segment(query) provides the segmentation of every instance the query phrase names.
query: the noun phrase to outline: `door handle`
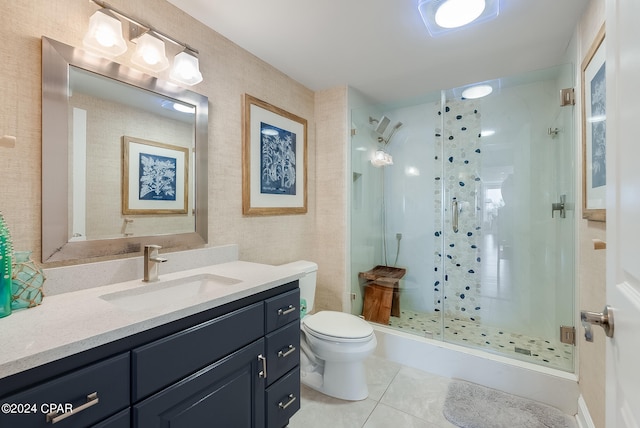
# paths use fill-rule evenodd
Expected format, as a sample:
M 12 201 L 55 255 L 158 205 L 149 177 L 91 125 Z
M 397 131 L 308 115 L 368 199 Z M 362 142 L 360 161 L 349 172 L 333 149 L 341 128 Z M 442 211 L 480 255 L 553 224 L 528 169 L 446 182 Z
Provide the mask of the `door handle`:
M 593 337 L 591 327 L 593 325 L 599 325 L 604 329 L 606 336 L 612 338 L 614 334 L 614 323 L 613 312 L 610 306 L 606 305 L 602 313 L 587 311 L 581 311 L 580 315 L 582 324 L 585 329 L 585 339 L 589 342 L 593 342 Z
M 452 200 L 451 211 L 452 209 L 452 228 L 454 233 L 457 233 L 459 229 L 458 230 L 459 211 L 458 202 L 455 196 Z

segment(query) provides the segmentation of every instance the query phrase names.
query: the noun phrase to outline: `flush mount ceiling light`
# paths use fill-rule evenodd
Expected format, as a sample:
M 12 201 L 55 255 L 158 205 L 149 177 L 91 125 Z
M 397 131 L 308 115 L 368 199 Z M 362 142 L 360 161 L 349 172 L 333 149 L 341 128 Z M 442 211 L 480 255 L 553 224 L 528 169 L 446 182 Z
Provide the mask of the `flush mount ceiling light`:
M 89 28 L 83 40 L 84 46 L 105 56 L 109 57 L 113 57 L 123 54 L 127 49 L 126 42 L 122 36 L 122 25 L 120 20 L 115 17 L 106 9 L 102 9 L 95 12 L 89 19 Z
M 467 88 L 462 91 L 462 98 L 467 99 L 476 99 L 484 97 L 492 93 L 493 89 L 491 85 L 485 84 L 478 85 L 472 86 Z
M 437 36 L 442 34 L 470 24 L 474 24 L 486 21 L 497 17 L 499 13 L 499 0 L 420 0 L 418 4 L 418 9 L 427 28 L 432 36 Z
M 137 46 L 136 50 L 131 59 L 132 63 L 142 68 L 155 72 L 163 71 L 169 67 L 169 61 L 165 53 L 165 45 L 163 41 L 148 32 L 146 32 L 136 39 Z
M 122 18 L 130 23 L 129 34 L 132 42 L 137 44 L 136 52 L 132 56 L 131 63 L 148 71 L 159 72 L 169 68 L 169 63 L 165 51 L 165 40 L 181 47 L 182 51 L 175 56 L 170 78 L 180 83 L 191 86 L 203 81 L 197 56 L 198 51 L 186 44 L 142 22 L 99 0 L 89 0 L 102 8 L 91 16 L 88 30 L 83 40 L 84 45 L 88 48 L 110 58 L 120 55 L 126 51 L 127 45 L 122 36 Z

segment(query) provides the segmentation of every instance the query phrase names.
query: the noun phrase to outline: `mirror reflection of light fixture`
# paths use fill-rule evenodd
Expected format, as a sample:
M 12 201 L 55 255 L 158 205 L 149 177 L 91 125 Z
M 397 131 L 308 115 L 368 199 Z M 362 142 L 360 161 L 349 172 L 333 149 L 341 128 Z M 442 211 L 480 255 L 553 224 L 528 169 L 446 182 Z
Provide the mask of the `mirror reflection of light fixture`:
M 392 165 L 393 164 L 393 160 L 391 155 L 385 151 L 381 149 L 380 149 L 375 152 L 374 156 L 371 160 L 372 165 L 379 167 L 383 166 Z
M 184 113 L 191 114 L 195 114 L 195 107 L 177 102 L 166 100 L 164 100 L 161 104 L 162 108 L 178 111 Z
M 83 40 L 83 45 L 89 49 L 108 57 L 114 57 L 122 54 L 127 51 L 127 46 L 122 34 L 122 24 L 120 20 L 115 17 L 106 9 L 102 9 L 95 12 L 89 19 L 89 28 Z
M 186 50 L 179 53 L 175 56 L 173 65 L 170 74 L 171 79 L 187 85 L 194 85 L 202 81 L 203 79 L 202 75 L 199 69 L 199 62 L 197 57 L 192 53 Z
M 499 13 L 499 0 L 420 0 L 418 4 L 418 10 L 429 32 L 433 36 L 437 36 L 467 25 L 483 22 L 497 17 Z
M 142 68 L 155 72 L 163 71 L 169 67 L 169 61 L 165 53 L 165 46 L 164 42 L 149 32 L 146 32 L 136 39 L 137 46 L 136 50 L 131 59 L 132 63 Z
M 129 33 L 133 42 L 137 44 L 136 52 L 132 55 L 131 62 L 135 65 L 148 71 L 159 72 L 169 68 L 169 63 L 165 51 L 165 40 L 181 47 L 182 51 L 175 56 L 172 68 L 170 72 L 170 78 L 180 83 L 191 86 L 204 80 L 199 68 L 198 54 L 197 50 L 138 20 L 116 9 L 100 0 L 89 0 L 102 8 L 91 16 L 89 28 L 83 40 L 84 46 L 90 49 L 110 58 L 120 55 L 127 50 L 127 45 L 122 36 L 122 18 L 131 24 Z

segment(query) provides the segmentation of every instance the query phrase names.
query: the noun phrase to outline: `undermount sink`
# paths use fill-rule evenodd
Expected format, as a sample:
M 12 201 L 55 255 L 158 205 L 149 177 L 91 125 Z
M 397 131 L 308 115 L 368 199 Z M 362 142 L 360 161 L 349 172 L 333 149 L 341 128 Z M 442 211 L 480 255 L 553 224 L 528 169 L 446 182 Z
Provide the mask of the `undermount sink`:
M 133 311 L 145 310 L 157 307 L 175 304 L 175 302 L 189 299 L 200 296 L 204 297 L 213 292 L 222 290 L 243 281 L 236 279 L 212 274 L 205 273 L 166 281 L 154 282 L 139 288 L 111 293 L 100 296 L 100 298 L 122 309 Z

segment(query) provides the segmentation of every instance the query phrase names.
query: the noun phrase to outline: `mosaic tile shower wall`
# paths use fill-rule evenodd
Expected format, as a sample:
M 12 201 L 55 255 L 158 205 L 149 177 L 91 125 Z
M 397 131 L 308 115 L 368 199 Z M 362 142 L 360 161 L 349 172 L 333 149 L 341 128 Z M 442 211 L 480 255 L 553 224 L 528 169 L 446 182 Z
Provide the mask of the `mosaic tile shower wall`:
M 435 206 L 436 214 L 442 213 L 443 202 L 445 218 L 443 223 L 436 224 L 435 241 L 435 269 L 437 273 L 444 267 L 444 275 L 438 275 L 434 284 L 435 310 L 444 309 L 446 316 L 481 322 L 481 309 L 479 302 L 481 287 L 481 216 L 479 211 L 481 206 L 481 146 L 480 142 L 481 120 L 477 103 L 470 100 L 447 100 L 444 112 L 439 110 L 445 130 L 436 129 L 436 171 L 442 171 L 442 176 L 435 177 L 436 183 Z M 458 205 L 458 232 L 453 232 L 452 199 L 456 198 Z M 445 239 L 444 246 L 441 241 L 443 232 Z M 438 230 L 442 224 L 445 230 Z M 443 306 L 441 298 L 445 299 Z

